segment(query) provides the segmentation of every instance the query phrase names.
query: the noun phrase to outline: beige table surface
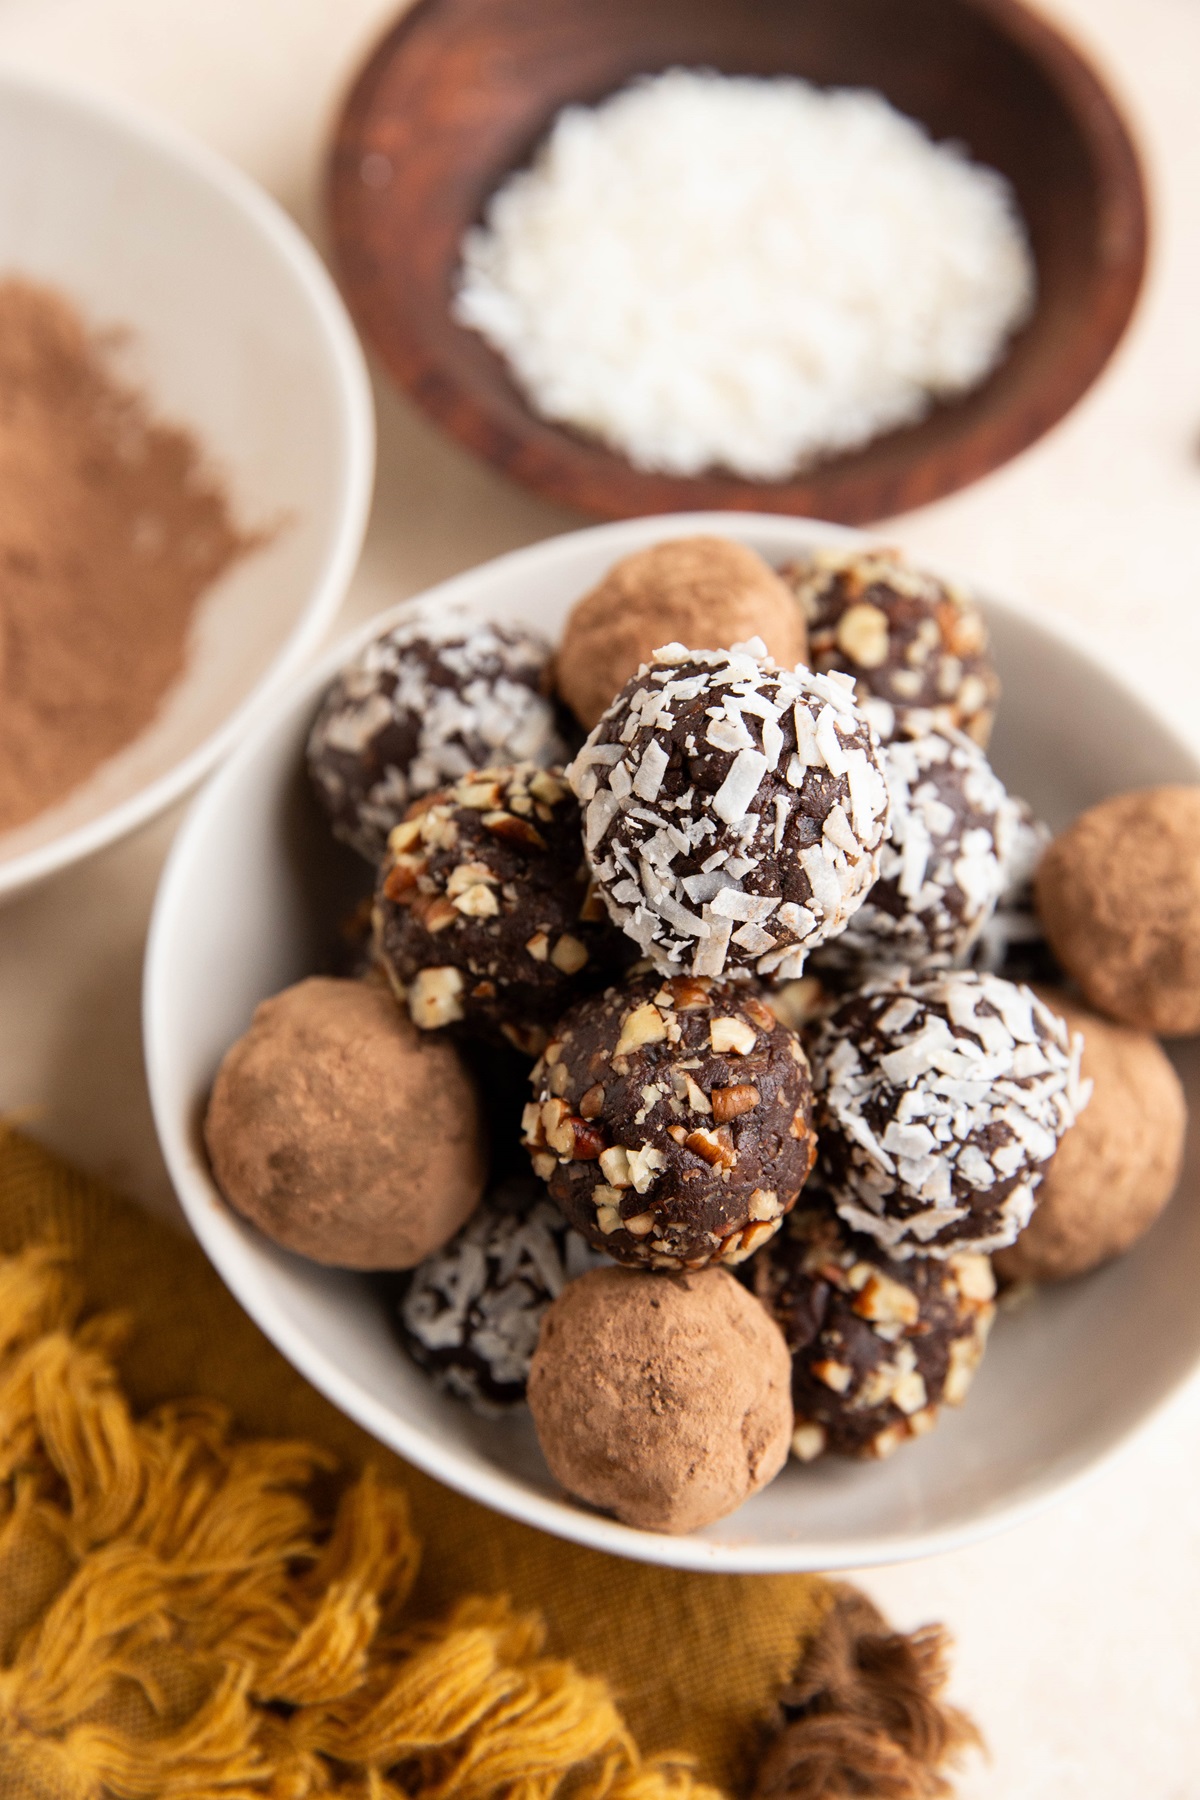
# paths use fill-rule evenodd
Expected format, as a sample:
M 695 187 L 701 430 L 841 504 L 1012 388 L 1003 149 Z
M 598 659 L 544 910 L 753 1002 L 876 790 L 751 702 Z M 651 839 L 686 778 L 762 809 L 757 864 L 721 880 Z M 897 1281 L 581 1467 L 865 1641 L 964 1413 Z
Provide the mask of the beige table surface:
M 1053 9 L 1090 47 L 1128 108 L 1146 151 L 1157 225 L 1151 280 L 1134 328 L 1104 379 L 1066 423 L 1018 461 L 966 493 L 889 525 L 889 537 L 1078 621 L 1200 747 L 1200 0 L 1056 0 Z M 984 1724 L 994 1755 L 962 1780 L 965 1800 L 1200 1800 L 1200 1385 L 1193 1385 L 1119 1460 L 1042 1517 L 974 1548 L 863 1578 L 900 1623 L 944 1617 L 960 1638 L 956 1691 Z M 317 182 L 322 146 L 336 102 L 358 60 L 395 7 L 394 0 L 0 0 L 0 63 L 63 72 L 165 113 L 246 168 L 320 238 Z M 155 879 L 178 815 L 0 910 L 0 1112 L 32 1107 L 43 1139 L 167 1212 L 173 1203 L 155 1145 L 141 1071 L 138 1023 L 140 956 Z M 363 562 L 346 602 L 343 625 L 489 556 L 578 523 L 480 469 L 381 389 L 379 488 Z

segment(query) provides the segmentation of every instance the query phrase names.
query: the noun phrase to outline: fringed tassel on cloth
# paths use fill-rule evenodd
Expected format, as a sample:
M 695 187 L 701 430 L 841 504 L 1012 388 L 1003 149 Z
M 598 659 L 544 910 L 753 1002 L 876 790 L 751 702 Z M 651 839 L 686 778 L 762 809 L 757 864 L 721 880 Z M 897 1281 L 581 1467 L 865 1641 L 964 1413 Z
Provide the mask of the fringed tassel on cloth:
M 978 1736 L 966 1718 L 940 1704 L 946 1640 L 937 1628 L 898 1638 L 863 1597 L 813 1576 L 776 1590 L 770 1578 L 681 1577 L 540 1540 L 409 1473 L 439 1570 L 434 1608 L 417 1601 L 420 1548 L 404 1486 L 366 1467 L 351 1481 L 315 1437 L 346 1445 L 348 1426 L 316 1400 L 232 1308 L 198 1253 L 0 1124 L 0 1231 L 13 1254 L 0 1257 L 0 1800 L 573 1800 L 723 1800 L 686 1755 L 640 1755 L 608 1683 L 544 1652 L 542 1623 L 501 1599 L 451 1598 L 467 1585 L 538 1577 L 568 1647 L 607 1611 L 603 1640 L 624 1646 L 602 1660 L 662 1744 L 701 1737 L 748 1666 L 758 1670 L 706 1750 L 740 1797 L 754 1787 L 754 1729 L 802 1645 L 758 1778 L 758 1800 L 924 1800 L 948 1792 L 943 1767 Z M 181 1341 L 201 1355 L 215 1331 L 237 1369 L 205 1365 L 233 1408 L 210 1399 L 152 1401 L 188 1381 Z M 290 1391 L 296 1442 L 238 1433 L 233 1422 L 253 1392 L 260 1424 L 274 1417 Z M 127 1352 L 131 1318 L 111 1310 L 87 1313 L 85 1290 L 138 1299 L 143 1328 Z M 482 1528 L 505 1555 L 458 1576 Z M 141 1370 L 142 1410 L 135 1409 L 116 1366 Z M 146 1390 L 162 1362 L 176 1373 Z M 774 1594 L 771 1631 L 760 1595 Z
M 780 1698 L 775 1735 L 760 1764 L 753 1800 L 936 1800 L 953 1792 L 946 1771 L 968 1748 L 983 1748 L 980 1733 L 967 1715 L 940 1700 L 948 1678 L 949 1637 L 940 1626 L 928 1626 L 908 1635 L 894 1633 L 872 1603 L 857 1590 L 843 1587 Z
M 368 1472 L 330 1501 L 329 1456 L 311 1444 L 238 1440 L 225 1408 L 201 1400 L 171 1404 L 134 1419 L 111 1359 L 127 1327 L 113 1315 L 81 1320 L 79 1288 L 62 1252 L 42 1245 L 0 1262 L 0 1794 L 7 1800 L 298 1800 L 326 1794 L 374 1800 L 553 1800 L 718 1800 L 680 1758 L 642 1760 L 604 1683 L 542 1653 L 542 1627 L 501 1600 L 464 1599 L 440 1624 L 412 1624 L 405 1615 L 420 1556 L 403 1493 Z

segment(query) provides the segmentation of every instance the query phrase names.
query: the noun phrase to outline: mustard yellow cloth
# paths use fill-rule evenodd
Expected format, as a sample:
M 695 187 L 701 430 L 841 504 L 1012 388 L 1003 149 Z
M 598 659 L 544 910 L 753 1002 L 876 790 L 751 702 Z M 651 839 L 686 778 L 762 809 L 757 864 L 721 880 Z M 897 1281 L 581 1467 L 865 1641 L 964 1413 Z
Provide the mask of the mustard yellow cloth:
M 400 1462 L 325 1402 L 273 1349 L 232 1300 L 196 1246 L 0 1124 L 0 1800 L 210 1800 L 303 1800 L 322 1793 L 430 1800 L 712 1800 L 749 1791 L 767 1735 L 766 1722 L 806 1644 L 821 1666 L 793 1715 L 806 1737 L 798 1780 L 790 1747 L 776 1755 L 778 1793 L 931 1795 L 947 1791 L 938 1769 L 970 1732 L 935 1700 L 945 1675 L 940 1635 L 895 1639 L 861 1596 L 853 1628 L 832 1629 L 846 1595 L 821 1578 L 701 1576 L 631 1564 L 563 1543 L 487 1512 Z M 816 1691 L 839 1695 L 813 1754 L 807 1720 Z M 880 1772 L 864 1786 L 847 1766 Z

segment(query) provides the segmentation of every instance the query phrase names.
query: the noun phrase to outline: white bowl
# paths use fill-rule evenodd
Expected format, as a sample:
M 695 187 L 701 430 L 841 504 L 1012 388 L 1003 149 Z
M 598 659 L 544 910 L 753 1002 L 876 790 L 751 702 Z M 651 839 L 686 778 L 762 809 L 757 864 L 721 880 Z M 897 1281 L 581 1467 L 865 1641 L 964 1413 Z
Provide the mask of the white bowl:
M 200 798 L 177 839 L 157 899 L 146 964 L 144 1003 L 149 1082 L 159 1136 L 178 1194 L 205 1249 L 241 1303 L 290 1360 L 335 1403 L 398 1453 L 477 1500 L 569 1539 L 648 1561 L 707 1570 L 774 1571 L 860 1566 L 942 1550 L 1016 1520 L 1096 1464 L 1155 1409 L 1200 1360 L 1200 1169 L 1194 1134 L 1181 1192 L 1155 1229 L 1125 1259 L 1002 1317 L 967 1405 L 886 1463 L 794 1465 L 733 1516 L 694 1536 L 674 1538 L 633 1530 L 564 1500 L 546 1471 L 527 1417 L 488 1424 L 437 1392 L 396 1346 L 371 1288 L 360 1276 L 323 1269 L 276 1249 L 225 1207 L 210 1178 L 199 1136 L 203 1107 L 216 1066 L 261 999 L 313 970 L 322 910 L 340 862 L 304 791 L 301 748 L 320 693 L 339 664 L 386 621 L 377 620 L 278 700 Z M 1200 765 L 1143 704 L 1070 639 L 1005 603 L 987 603 L 1005 691 L 993 753 L 1002 776 L 1056 827 L 1105 794 L 1151 782 L 1200 780 Z M 718 514 L 650 518 L 578 532 L 505 557 L 432 590 L 437 601 L 461 600 L 492 618 L 524 620 L 554 637 L 570 605 L 619 555 L 658 539 L 701 529 L 734 534 L 779 563 L 814 543 L 854 538 L 836 527 L 755 515 Z M 1200 1046 L 1189 1044 L 1179 1063 L 1200 1117 Z
M 145 390 L 157 415 L 191 426 L 227 482 L 240 522 L 281 526 L 271 543 L 242 561 L 203 599 L 197 614 L 187 668 L 150 728 L 57 806 L 0 838 L 0 895 L 15 892 L 144 823 L 194 785 L 236 739 L 253 707 L 297 670 L 331 624 L 357 560 L 370 499 L 374 454 L 373 408 L 361 350 L 337 293 L 316 252 L 278 206 L 251 182 L 200 145 L 109 100 L 9 71 L 0 75 L 0 276 L 23 275 L 61 288 L 95 326 L 129 328 L 120 370 Z

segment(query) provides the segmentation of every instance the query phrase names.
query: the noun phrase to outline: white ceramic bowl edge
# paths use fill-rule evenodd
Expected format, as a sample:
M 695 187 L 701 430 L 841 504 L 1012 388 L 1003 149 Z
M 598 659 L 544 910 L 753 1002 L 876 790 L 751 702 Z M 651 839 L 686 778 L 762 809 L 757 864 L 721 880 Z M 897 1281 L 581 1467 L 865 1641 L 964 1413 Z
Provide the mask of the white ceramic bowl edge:
M 1191 1301 L 1200 1267 L 1200 1168 L 1194 1132 L 1180 1194 L 1160 1224 L 1129 1256 L 1084 1280 L 1042 1295 L 1022 1313 L 1001 1320 L 968 1405 L 885 1464 L 793 1466 L 731 1518 L 688 1538 L 637 1532 L 561 1499 L 543 1466 L 528 1420 L 489 1424 L 438 1392 L 395 1346 L 380 1308 L 359 1277 L 311 1266 L 276 1249 L 236 1218 L 216 1193 L 203 1156 L 198 1124 L 214 1068 L 261 998 L 311 970 L 314 920 L 307 886 L 328 874 L 331 854 L 321 824 L 305 812 L 300 754 L 320 690 L 347 655 L 381 627 L 377 619 L 274 702 L 196 803 L 176 842 L 159 891 L 147 954 L 144 1003 L 148 1072 L 156 1122 L 171 1176 L 198 1237 L 236 1296 L 280 1349 L 321 1391 L 385 1443 L 449 1485 L 526 1522 L 600 1549 L 676 1567 L 747 1572 L 857 1567 L 946 1550 L 1027 1516 L 1097 1466 L 1168 1398 L 1200 1361 L 1200 1320 Z M 1067 633 L 1006 602 L 987 601 L 998 660 L 1009 683 L 993 750 L 1002 775 L 1057 826 L 1106 792 L 1162 780 L 1200 780 L 1200 763 L 1119 680 Z M 659 538 L 707 529 L 741 537 L 776 562 L 851 533 L 801 520 L 725 514 L 663 517 L 594 528 L 521 550 L 442 585 L 425 598 L 474 606 L 497 618 L 521 618 L 554 636 L 569 605 L 620 554 Z M 1178 1059 L 1195 1109 L 1200 1113 L 1200 1046 L 1185 1045 Z
M 62 287 L 95 324 L 130 326 L 129 370 L 163 415 L 188 422 L 228 477 L 238 512 L 251 526 L 280 520 L 278 543 L 247 559 L 199 610 L 192 663 L 163 708 L 172 715 L 52 812 L 0 840 L 0 897 L 17 892 L 137 828 L 185 794 L 226 754 L 256 712 L 309 658 L 335 618 L 359 555 L 371 498 L 374 467 L 374 410 L 363 354 L 335 286 L 313 246 L 277 203 L 231 164 L 171 126 L 77 84 L 12 70 L 0 71 L 0 275 L 19 274 Z

